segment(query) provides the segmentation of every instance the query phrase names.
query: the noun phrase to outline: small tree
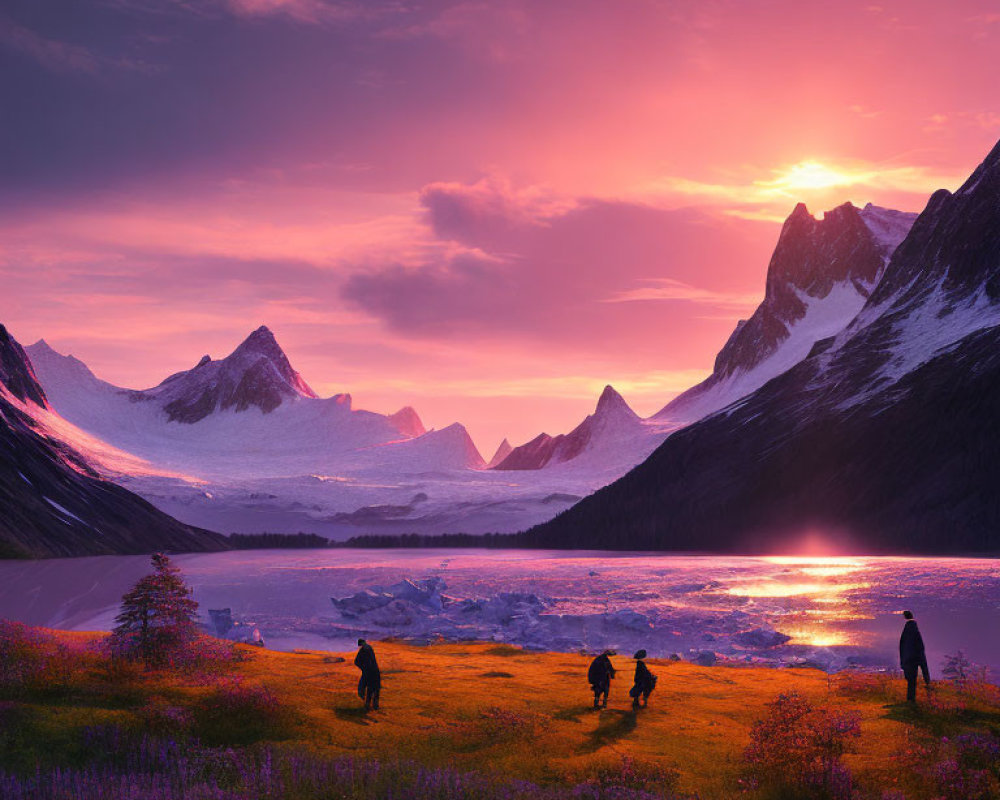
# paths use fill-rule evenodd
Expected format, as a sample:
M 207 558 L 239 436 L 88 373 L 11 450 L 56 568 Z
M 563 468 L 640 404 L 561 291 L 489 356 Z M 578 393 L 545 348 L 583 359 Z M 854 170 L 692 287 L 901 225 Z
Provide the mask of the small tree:
M 179 570 L 166 555 L 157 552 L 151 559 L 154 572 L 140 579 L 131 590 L 123 596 L 121 609 L 112 636 L 112 646 L 114 654 L 129 658 L 141 658 L 147 667 L 169 662 L 178 651 L 194 639 L 196 632 L 195 619 L 198 605 L 190 596 L 190 590 L 184 583 Z

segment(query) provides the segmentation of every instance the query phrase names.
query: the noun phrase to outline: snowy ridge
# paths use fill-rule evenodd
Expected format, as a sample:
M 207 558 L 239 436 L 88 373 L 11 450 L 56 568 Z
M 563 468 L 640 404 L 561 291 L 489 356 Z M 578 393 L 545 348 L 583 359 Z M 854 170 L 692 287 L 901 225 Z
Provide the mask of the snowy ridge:
M 223 366 L 212 375 L 236 387 L 247 382 L 234 371 L 233 362 L 207 362 L 189 372 L 172 376 L 153 390 L 138 392 L 121 389 L 96 378 L 75 358 L 60 355 L 46 345 L 27 348 L 45 385 L 51 390 L 53 407 L 75 426 L 166 471 L 207 479 L 245 478 L 294 475 L 384 466 L 397 472 L 417 472 L 432 469 L 458 469 L 482 467 L 482 460 L 463 427 L 413 437 L 400 432 L 400 420 L 369 412 L 352 410 L 349 395 L 343 394 L 323 399 L 297 391 L 272 408 L 232 403 L 186 423 L 171 417 L 170 407 L 181 398 L 199 397 L 212 384 L 197 372 L 217 363 Z M 254 371 L 258 360 L 241 356 L 236 363 Z M 415 412 L 402 422 L 413 428 L 420 421 Z M 269 390 L 257 397 L 271 397 Z
M 653 418 L 679 425 L 692 423 L 743 398 L 807 358 L 815 344 L 842 331 L 864 307 L 874 287 L 879 283 L 891 256 L 912 226 L 917 215 L 878 207 L 869 203 L 861 212 L 847 203 L 827 213 L 822 220 L 814 220 L 800 203 L 785 224 L 769 268 L 766 298 L 750 320 L 740 321 L 718 357 L 713 375 L 701 384 L 679 395 Z
M 878 243 L 887 263 L 893 253 L 909 232 L 918 215 L 912 212 L 906 212 L 878 207 L 868 202 L 860 213 L 861 218 Z
M 526 443 L 511 450 L 506 457 L 490 467 L 495 470 L 508 471 L 555 469 L 563 465 L 577 472 L 591 470 L 602 475 L 620 474 L 644 458 L 663 441 L 671 427 L 642 420 L 611 385 L 604 388 L 594 412 L 569 433 L 553 436 L 543 433 Z

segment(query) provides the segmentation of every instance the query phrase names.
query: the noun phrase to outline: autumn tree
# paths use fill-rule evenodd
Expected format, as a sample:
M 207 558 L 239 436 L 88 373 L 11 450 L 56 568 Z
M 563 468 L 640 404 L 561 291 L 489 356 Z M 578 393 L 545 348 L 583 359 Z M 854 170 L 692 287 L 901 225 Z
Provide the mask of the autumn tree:
M 147 667 L 167 663 L 197 636 L 195 620 L 198 607 L 182 578 L 179 570 L 166 555 L 157 552 L 151 559 L 154 571 L 140 579 L 123 597 L 121 607 L 112 636 L 112 647 L 115 654 L 124 658 L 142 659 Z

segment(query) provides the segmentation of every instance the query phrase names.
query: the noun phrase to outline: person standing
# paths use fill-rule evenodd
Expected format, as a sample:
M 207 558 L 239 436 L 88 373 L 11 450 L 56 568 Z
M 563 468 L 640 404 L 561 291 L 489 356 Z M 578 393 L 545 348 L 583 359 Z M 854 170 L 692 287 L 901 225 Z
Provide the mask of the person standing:
M 615 653 L 611 650 L 605 650 L 591 662 L 588 672 L 588 680 L 594 694 L 594 709 L 602 707 L 600 699 L 603 694 L 603 708 L 607 707 L 610 683 L 616 672 L 609 657 Z
M 657 678 L 646 666 L 643 659 L 647 657 L 646 649 L 642 649 L 633 654 L 636 661 L 636 666 L 633 686 L 629 693 L 633 700 L 632 708 L 636 709 L 640 707 L 640 696 L 642 699 L 642 706 L 645 707 L 648 703 L 648 699 L 655 687 Z
M 901 634 L 899 646 L 900 664 L 907 682 L 906 701 L 915 703 L 916 697 L 916 687 L 918 668 L 922 673 L 925 684 L 929 689 L 930 683 L 929 672 L 922 637 L 912 612 L 907 610 L 902 613 L 906 621 Z
M 371 645 L 363 639 L 358 639 L 359 650 L 353 663 L 362 671 L 358 687 L 358 694 L 365 702 L 365 710 L 378 709 L 379 705 L 381 682 L 381 674 L 374 651 Z

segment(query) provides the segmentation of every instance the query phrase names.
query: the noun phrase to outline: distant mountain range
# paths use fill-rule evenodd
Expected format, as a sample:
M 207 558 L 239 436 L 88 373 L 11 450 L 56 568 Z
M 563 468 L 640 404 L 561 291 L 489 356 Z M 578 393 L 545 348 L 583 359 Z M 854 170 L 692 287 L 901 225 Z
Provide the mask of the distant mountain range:
M 354 409 L 349 393 L 320 399 L 293 367 L 269 328 L 259 327 L 223 359 L 204 358 L 149 389 L 123 389 L 97 378 L 84 363 L 40 341 L 23 350 L 4 330 L 0 341 L 0 509 L 0 553 L 44 555 L 222 547 L 207 529 L 247 532 L 315 532 L 334 537 L 370 533 L 526 532 L 520 541 L 533 546 L 641 549 L 768 550 L 810 529 L 855 549 L 934 551 L 997 550 L 1000 503 L 996 498 L 1000 358 L 1000 144 L 957 193 L 937 192 L 919 216 L 881 208 L 843 204 L 816 220 L 801 203 L 785 221 L 768 269 L 763 301 L 749 319 L 739 322 L 717 357 L 712 375 L 643 420 L 612 386 L 605 387 L 593 413 L 566 434 L 540 434 L 515 448 L 505 439 L 487 464 L 460 423 L 429 432 L 411 406 L 388 415 Z
M 811 259 L 797 240 L 822 241 L 827 253 L 819 270 L 807 270 L 803 290 L 831 283 L 829 255 L 842 252 L 849 259 L 836 274 L 841 286 L 848 280 L 866 297 L 848 321 L 813 343 L 804 359 L 788 366 L 753 392 L 670 436 L 643 464 L 559 516 L 529 531 L 524 540 L 537 546 L 699 550 L 769 550 L 809 531 L 855 550 L 902 552 L 996 552 L 1000 545 L 1000 317 L 1000 143 L 957 192 L 936 191 L 883 269 L 878 252 L 841 245 L 858 232 L 857 213 L 843 207 L 816 223 L 799 207 L 786 224 L 769 273 L 768 295 L 773 307 L 753 315 L 758 321 L 745 350 L 741 341 L 750 321 L 737 330 L 700 393 L 707 394 L 737 371 L 758 369 L 760 348 L 770 347 L 771 319 L 805 318 L 795 301 L 804 299 L 772 290 L 772 274 L 794 274 Z M 694 390 L 671 405 L 698 401 Z
M 108 443 L 140 457 L 164 469 L 205 478 L 292 475 L 376 465 L 400 473 L 437 469 L 478 469 L 485 464 L 464 427 L 457 423 L 443 430 L 427 432 L 415 411 L 407 406 L 391 416 L 353 410 L 349 393 L 320 399 L 293 368 L 270 330 L 262 326 L 250 334 L 231 354 L 217 361 L 206 355 L 192 369 L 173 374 L 151 390 L 127 390 L 101 381 L 80 360 L 58 353 L 42 340 L 26 348 L 55 409 L 73 424 Z

